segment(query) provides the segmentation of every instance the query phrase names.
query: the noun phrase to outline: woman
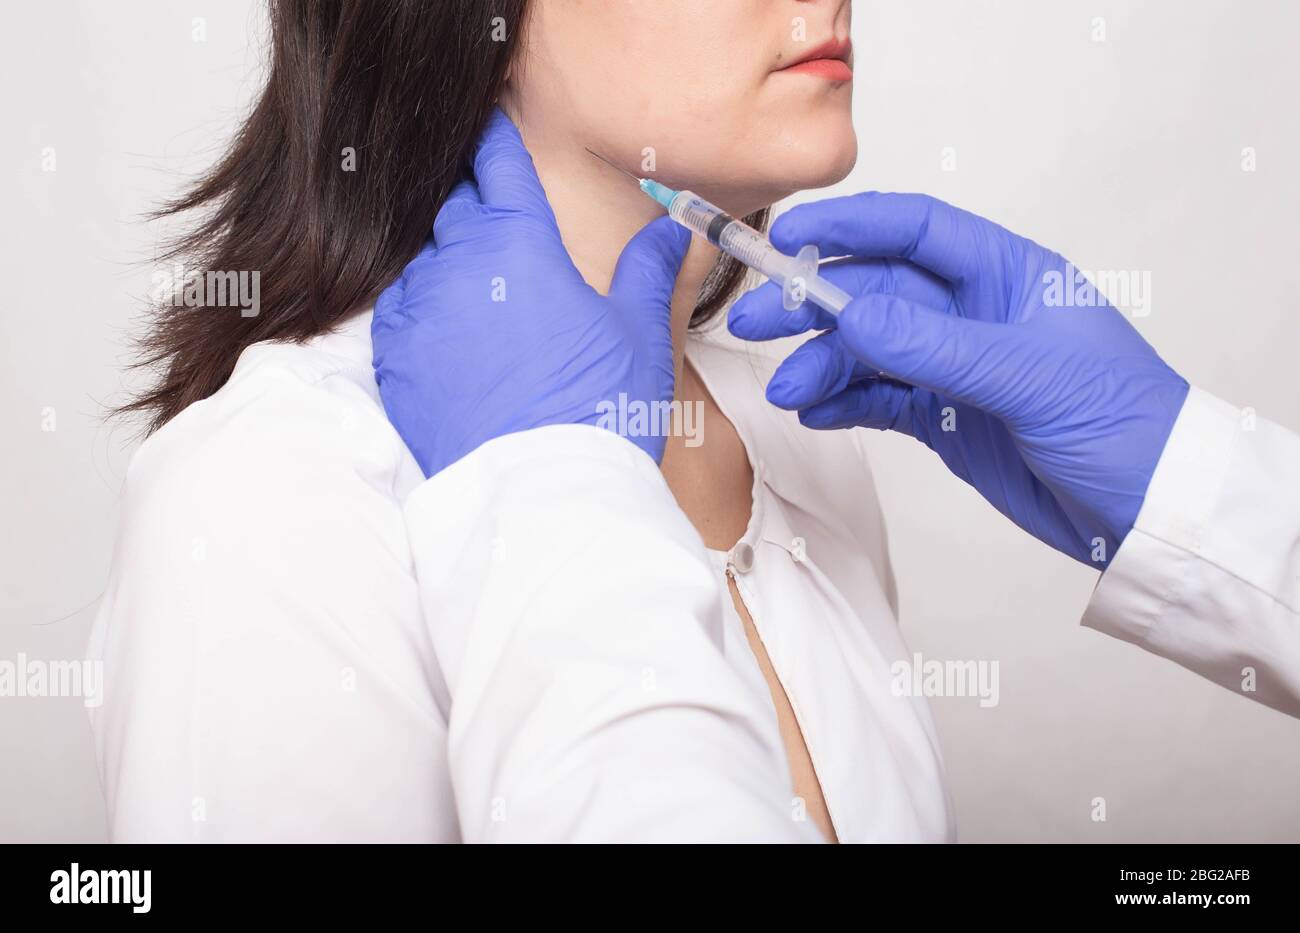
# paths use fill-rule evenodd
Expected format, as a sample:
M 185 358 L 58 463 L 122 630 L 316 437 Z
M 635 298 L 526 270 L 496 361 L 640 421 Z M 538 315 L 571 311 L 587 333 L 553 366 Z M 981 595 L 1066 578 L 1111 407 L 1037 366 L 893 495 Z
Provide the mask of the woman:
M 706 8 L 684 0 L 626 3 L 272 3 L 272 63 L 267 88 L 224 162 L 170 210 L 214 209 L 179 249 L 200 269 L 259 273 L 260 313 L 241 315 L 213 300 L 160 315 L 145 343 L 164 378 L 131 408 L 151 414 L 154 431 L 132 462 L 114 576 L 91 640 L 106 664 L 107 696 L 93 722 L 115 838 L 502 838 L 514 801 L 485 793 L 512 754 L 498 744 L 550 708 L 501 689 L 490 665 L 477 687 L 492 718 L 463 719 L 463 659 L 447 656 L 457 624 L 421 593 L 421 577 L 434 573 L 402 506 L 426 478 L 386 416 L 371 366 L 371 304 L 421 246 L 498 100 L 520 129 L 573 262 L 593 289 L 608 291 L 622 246 L 656 211 L 633 184 L 584 151 L 696 191 L 735 214 L 754 214 L 793 192 L 843 178 L 857 155 L 850 119 L 849 0 L 744 0 Z M 949 839 L 951 821 L 932 724 L 922 699 L 893 695 L 890 663 L 908 656 L 898 632 L 884 531 L 855 434 L 813 434 L 762 399 L 772 362 L 732 343 L 715 320 L 740 283 L 740 269 L 697 240 L 686 255 L 671 299 L 677 398 L 708 430 L 667 439 L 661 473 L 716 568 L 704 594 L 711 633 L 670 659 L 722 691 L 697 748 L 755 739 L 754 774 L 780 749 L 784 800 L 763 799 L 829 840 Z M 562 816 L 531 824 L 533 838 L 587 836 Z M 648 810 L 623 836 L 672 836 Z M 696 582 L 666 579 L 655 592 L 670 609 Z M 690 813 L 701 834 L 718 834 L 705 813 Z M 724 721 L 736 735 L 705 734 Z

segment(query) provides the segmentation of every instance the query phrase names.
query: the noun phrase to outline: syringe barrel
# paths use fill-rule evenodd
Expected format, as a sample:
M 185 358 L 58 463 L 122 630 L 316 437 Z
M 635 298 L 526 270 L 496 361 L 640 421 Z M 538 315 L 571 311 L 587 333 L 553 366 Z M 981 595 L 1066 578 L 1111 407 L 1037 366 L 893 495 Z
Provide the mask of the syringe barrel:
M 667 208 L 673 219 L 768 278 L 782 284 L 786 309 L 792 310 L 808 300 L 837 315 L 848 303 L 850 296 L 818 274 L 818 259 L 815 247 L 806 245 L 797 257 L 788 256 L 776 249 L 764 235 L 689 190 L 676 192 Z
M 675 221 L 717 245 L 717 232 L 734 218 L 690 190 L 681 190 L 676 193 L 668 207 L 668 213 Z
M 775 249 L 761 233 L 689 190 L 680 190 L 667 208 L 671 217 L 675 220 L 748 266 L 769 277 L 782 278 L 789 273 L 791 258 Z

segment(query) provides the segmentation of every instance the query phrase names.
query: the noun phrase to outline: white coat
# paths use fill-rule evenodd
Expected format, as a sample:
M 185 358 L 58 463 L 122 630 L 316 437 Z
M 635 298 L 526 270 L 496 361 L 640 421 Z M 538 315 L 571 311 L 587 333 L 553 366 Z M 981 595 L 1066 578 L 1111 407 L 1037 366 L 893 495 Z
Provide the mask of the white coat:
M 815 840 L 818 835 L 794 798 L 770 699 L 725 586 L 730 570 L 799 721 L 839 839 L 847 841 L 952 839 L 951 814 L 932 722 L 924 699 L 895 690 L 894 663 L 911 658 L 896 626 L 894 588 L 879 509 L 858 432 L 809 432 L 761 399 L 772 361 L 722 335 L 693 337 L 687 354 L 744 441 L 755 473 L 753 515 L 743 538 L 726 554 L 707 551 L 651 461 L 625 440 L 595 427 L 556 426 L 496 439 L 427 481 L 385 417 L 373 380 L 368 312 L 309 344 L 252 346 L 220 392 L 190 407 L 140 447 L 129 470 L 113 576 L 92 632 L 90 655 L 104 660 L 104 704 L 90 713 L 114 840 Z M 1194 391 L 1178 424 L 1136 528 L 1103 578 L 1084 622 L 1137 642 L 1231 686 L 1247 661 L 1259 668 L 1255 697 L 1292 712 L 1300 710 L 1296 575 L 1300 441 L 1263 421 L 1250 434 L 1227 430 L 1232 410 Z

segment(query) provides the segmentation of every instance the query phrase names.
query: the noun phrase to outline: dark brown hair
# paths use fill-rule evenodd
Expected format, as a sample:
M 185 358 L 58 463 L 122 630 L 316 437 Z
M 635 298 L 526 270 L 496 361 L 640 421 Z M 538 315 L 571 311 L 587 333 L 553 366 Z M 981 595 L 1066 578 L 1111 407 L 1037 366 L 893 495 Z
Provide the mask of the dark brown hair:
M 199 210 L 200 218 L 161 256 L 201 275 L 207 270 L 259 272 L 259 314 L 245 317 L 229 308 L 206 310 L 162 300 L 154 307 L 136 365 L 158 372 L 156 383 L 117 412 L 146 414 L 150 432 L 224 385 L 244 348 L 265 340 L 301 341 L 326 331 L 355 309 L 371 303 L 400 273 L 428 235 L 438 209 L 466 167 L 468 156 L 501 90 L 517 45 L 527 0 L 270 0 L 271 50 L 267 83 L 223 158 L 184 195 L 162 206 L 155 218 Z M 696 327 L 715 316 L 742 281 L 744 267 L 725 256 L 707 277 L 691 322 Z M 766 222 L 765 210 L 746 219 L 757 227 Z

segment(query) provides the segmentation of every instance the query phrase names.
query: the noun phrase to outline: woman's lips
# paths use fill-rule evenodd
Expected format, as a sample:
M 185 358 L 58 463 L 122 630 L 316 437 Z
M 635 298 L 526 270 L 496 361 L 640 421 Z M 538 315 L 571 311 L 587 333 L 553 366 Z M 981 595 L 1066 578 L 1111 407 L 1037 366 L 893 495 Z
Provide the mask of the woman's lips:
M 834 81 L 849 81 L 852 77 L 852 44 L 849 38 L 829 40 L 817 46 L 781 70 L 785 72 L 794 72 L 812 75 Z
M 853 75 L 851 66 L 839 59 L 825 58 L 808 60 L 781 70 L 788 73 L 803 73 L 825 78 L 829 80 L 842 82 L 851 80 Z

